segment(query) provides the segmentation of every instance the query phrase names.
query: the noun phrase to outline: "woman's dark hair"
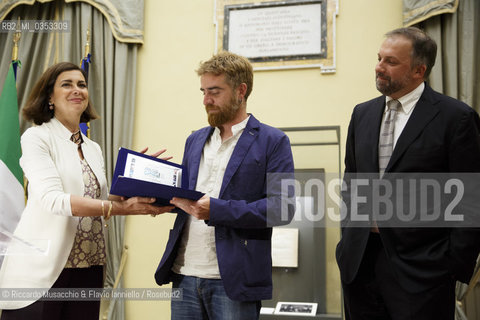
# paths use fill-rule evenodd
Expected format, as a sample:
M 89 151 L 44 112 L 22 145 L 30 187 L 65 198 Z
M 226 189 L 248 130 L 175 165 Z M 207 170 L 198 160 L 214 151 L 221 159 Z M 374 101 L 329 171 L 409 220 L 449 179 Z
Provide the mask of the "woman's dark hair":
M 60 62 L 48 68 L 37 82 L 33 88 L 22 111 L 24 119 L 34 122 L 36 125 L 40 125 L 45 122 L 49 122 L 54 116 L 54 110 L 49 110 L 49 101 L 54 89 L 54 85 L 59 75 L 66 71 L 77 70 L 82 73 L 87 82 L 87 74 L 78 66 L 69 62 Z M 98 118 L 98 115 L 92 105 L 92 104 L 89 98 L 86 110 L 81 114 L 80 122 L 86 122 Z

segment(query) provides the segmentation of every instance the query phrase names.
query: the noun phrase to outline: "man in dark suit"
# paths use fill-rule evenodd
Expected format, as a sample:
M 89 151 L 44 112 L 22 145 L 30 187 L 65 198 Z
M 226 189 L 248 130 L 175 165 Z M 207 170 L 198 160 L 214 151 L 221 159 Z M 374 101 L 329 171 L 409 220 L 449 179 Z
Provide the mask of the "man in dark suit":
M 262 299 L 272 299 L 271 226 L 290 223 L 294 213 L 294 198 L 289 196 L 290 192 L 279 187 L 283 178 L 293 178 L 293 159 L 288 137 L 279 130 L 261 123 L 253 115 L 246 113 L 246 101 L 252 89 L 253 79 L 253 68 L 247 59 L 228 52 L 222 52 L 201 64 L 198 73 L 210 126 L 200 129 L 189 136 L 186 142 L 183 163 L 188 171 L 190 186 L 206 194 L 196 202 L 186 199 L 173 198 L 171 203 L 184 211 L 178 214 L 162 259 L 155 274 L 158 285 L 173 281 L 173 288 L 183 289 L 183 297 L 180 301 L 172 299 L 172 319 L 258 319 Z
M 345 176 L 362 173 L 392 174 L 401 173 L 451 173 L 480 172 L 480 121 L 476 112 L 466 104 L 436 92 L 424 82 L 434 65 L 437 47 L 434 41 L 420 29 L 410 27 L 397 29 L 387 33 L 378 53 L 378 62 L 376 66 L 376 87 L 383 95 L 377 98 L 357 105 L 353 111 L 347 137 L 345 165 Z M 478 229 L 470 228 L 424 228 L 386 227 L 374 218 L 370 227 L 353 227 L 351 212 L 347 212 L 347 218 L 342 226 L 342 238 L 337 247 L 336 253 L 343 287 L 346 319 L 355 320 L 391 319 L 396 320 L 454 320 L 454 296 L 455 280 L 468 282 L 472 274 L 480 244 Z M 346 191 L 347 207 L 351 204 L 353 196 Z

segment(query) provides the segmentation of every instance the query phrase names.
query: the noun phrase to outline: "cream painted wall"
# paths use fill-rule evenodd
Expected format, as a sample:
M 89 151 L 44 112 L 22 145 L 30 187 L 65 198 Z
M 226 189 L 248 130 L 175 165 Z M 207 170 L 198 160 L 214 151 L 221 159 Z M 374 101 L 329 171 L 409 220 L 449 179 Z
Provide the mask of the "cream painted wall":
M 207 125 L 199 86 L 199 80 L 194 71 L 200 62 L 209 58 L 214 52 L 215 33 L 213 12 L 214 0 L 197 0 L 165 1 L 145 0 L 145 43 L 139 51 L 138 60 L 136 112 L 133 142 L 136 150 L 148 145 L 152 150 L 168 147 L 168 154 L 175 157 L 172 161 L 181 162 L 185 140 L 191 131 Z M 336 59 L 337 73 L 323 76 L 318 69 L 255 72 L 253 92 L 248 104 L 248 111 L 264 122 L 277 127 L 341 125 L 342 157 L 345 137 L 351 112 L 355 104 L 378 96 L 374 83 L 374 69 L 377 51 L 383 38 L 383 34 L 389 30 L 401 26 L 402 12 L 402 0 L 339 0 L 339 11 L 336 20 Z M 127 217 L 125 244 L 129 247 L 125 275 L 125 286 L 131 288 L 156 288 L 153 274 L 162 255 L 174 217 L 171 213 L 156 217 Z M 328 298 L 327 305 L 329 312 L 340 313 L 340 291 L 338 271 L 334 258 L 334 249 L 339 237 L 339 230 L 328 229 L 327 244 L 319 244 L 327 247 Z M 126 319 L 170 319 L 169 302 L 126 301 Z M 295 161 L 300 166 L 310 166 L 313 158 L 301 154 Z M 325 150 L 330 154 L 335 151 Z

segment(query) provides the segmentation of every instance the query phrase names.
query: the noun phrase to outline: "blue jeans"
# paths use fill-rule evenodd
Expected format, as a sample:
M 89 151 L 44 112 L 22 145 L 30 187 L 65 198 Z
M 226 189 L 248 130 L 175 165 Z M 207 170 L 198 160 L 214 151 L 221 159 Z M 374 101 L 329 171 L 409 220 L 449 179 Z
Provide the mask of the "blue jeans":
M 258 319 L 261 305 L 261 301 L 253 301 L 245 302 L 235 301 L 228 298 L 225 292 L 222 279 L 207 279 L 175 274 L 173 278 L 173 288 L 180 288 L 183 292 L 183 299 L 179 301 L 175 300 L 171 300 L 171 320 L 254 320 Z

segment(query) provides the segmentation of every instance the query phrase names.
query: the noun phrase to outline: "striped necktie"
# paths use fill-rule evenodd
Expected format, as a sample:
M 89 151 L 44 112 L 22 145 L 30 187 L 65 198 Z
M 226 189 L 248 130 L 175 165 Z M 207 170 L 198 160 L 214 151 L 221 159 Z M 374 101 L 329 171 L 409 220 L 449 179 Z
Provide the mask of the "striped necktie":
M 394 133 L 395 119 L 398 111 L 401 107 L 401 103 L 397 100 L 390 100 L 387 105 L 387 111 L 384 120 L 382 124 L 382 128 L 381 133 L 379 139 L 378 151 L 379 157 L 379 168 L 380 176 L 382 176 L 388 164 L 391 157 L 393 151 Z
M 378 152 L 379 160 L 379 167 L 380 177 L 382 177 L 388 164 L 392 154 L 393 150 L 394 135 L 394 131 L 395 119 L 398 111 L 401 107 L 401 103 L 397 100 L 390 100 L 387 104 L 387 111 L 384 118 L 381 128 L 381 132 L 379 138 Z M 372 220 L 371 232 L 379 233 L 379 229 L 375 220 Z

